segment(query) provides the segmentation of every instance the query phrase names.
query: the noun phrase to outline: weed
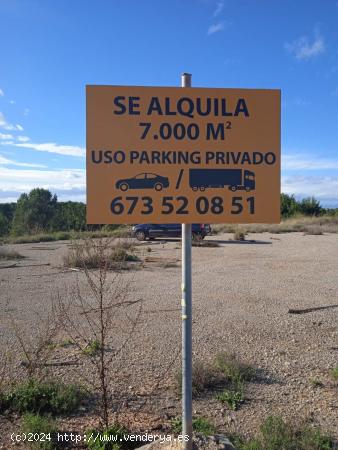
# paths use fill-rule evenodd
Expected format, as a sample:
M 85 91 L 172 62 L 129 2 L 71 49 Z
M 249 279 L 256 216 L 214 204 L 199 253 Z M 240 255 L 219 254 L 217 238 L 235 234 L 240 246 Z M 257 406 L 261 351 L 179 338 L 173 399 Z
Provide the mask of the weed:
M 75 243 L 68 253 L 64 258 L 64 264 L 68 267 L 78 267 L 84 269 L 96 269 L 103 268 L 112 269 L 117 267 L 121 267 L 121 264 L 132 261 L 138 261 L 137 257 L 131 253 L 127 252 L 133 250 L 132 243 L 125 241 L 121 241 L 115 242 L 111 245 L 105 245 L 104 251 L 100 251 L 99 247 L 103 245 L 100 241 L 97 245 L 92 239 L 79 243 Z
M 35 440 L 31 442 L 31 446 L 34 448 L 46 450 L 53 450 L 57 448 L 53 441 L 55 437 L 55 433 L 57 432 L 55 422 L 51 418 L 33 414 L 28 413 L 23 416 L 22 421 L 22 431 L 28 435 L 39 435 L 39 439 Z
M 101 350 L 101 346 L 99 341 L 97 340 L 91 340 L 83 350 L 82 353 L 88 356 L 96 356 L 99 352 Z
M 319 430 L 314 429 L 307 426 L 296 426 L 285 422 L 279 417 L 273 416 L 267 418 L 260 428 L 260 433 L 256 438 L 246 441 L 238 437 L 233 441 L 238 450 L 329 450 L 333 448 L 333 443 L 331 438 Z
M 214 362 L 215 368 L 220 371 L 225 378 L 230 382 L 235 383 L 246 381 L 251 381 L 255 377 L 256 373 L 255 369 L 251 366 L 240 361 L 236 359 L 235 355 L 222 352 L 216 355 Z
M 207 419 L 202 417 L 198 417 L 198 418 L 193 419 L 192 423 L 193 429 L 194 432 L 204 434 L 202 435 L 208 436 L 214 434 L 216 430 L 213 424 L 210 423 Z M 182 432 L 182 419 L 181 417 L 177 417 L 171 420 L 171 427 L 174 434 L 181 434 Z
M 90 430 L 86 433 L 87 439 L 87 448 L 90 450 L 116 450 L 120 449 L 123 445 L 124 437 L 128 432 L 125 428 L 117 424 L 116 424 L 103 431 L 94 430 Z
M 215 381 L 215 372 L 212 367 L 206 365 L 201 362 L 195 362 L 193 366 L 192 373 L 192 393 L 194 397 L 200 395 L 204 390 L 212 385 Z M 182 387 L 182 372 L 180 371 L 176 373 L 176 387 L 178 392 L 181 393 Z
M 6 396 L 6 400 L 9 408 L 17 412 L 22 413 L 30 412 L 31 413 L 59 415 L 69 414 L 77 410 L 86 395 L 85 390 L 77 385 L 67 385 L 56 382 L 38 382 L 35 380 L 30 380 L 14 387 Z
M 328 216 L 330 215 L 315 217 L 308 217 L 299 215 L 292 218 L 285 219 L 279 224 L 246 224 L 245 228 L 248 233 L 261 233 L 265 232 L 276 233 L 284 233 L 295 232 L 295 231 L 313 234 L 314 227 L 319 227 L 322 233 L 338 233 L 338 220 L 337 216 Z M 228 224 L 220 224 L 218 225 L 213 225 L 212 230 L 212 234 L 225 233 L 234 233 L 238 227 L 236 225 Z M 314 234 L 318 234 L 317 229 Z
M 0 247 L 0 260 L 16 260 L 25 258 L 24 256 L 20 254 L 15 251 Z
M 149 253 L 153 251 L 152 250 L 151 247 L 147 247 L 146 251 Z
M 58 346 L 58 347 L 62 348 L 66 348 L 74 345 L 73 341 L 70 339 L 65 339 L 65 340 L 59 343 Z
M 315 379 L 310 379 L 310 385 L 314 387 L 323 387 L 323 383 L 319 380 L 314 378 Z
M 236 385 L 235 387 L 231 389 L 227 389 L 223 390 L 221 394 L 217 395 L 217 399 L 223 403 L 227 404 L 231 410 L 237 410 L 239 406 L 243 401 L 244 400 L 243 395 L 243 387 L 239 385 Z
M 50 350 L 55 350 L 58 346 L 58 344 L 53 342 L 51 342 L 47 344 L 47 348 Z
M 336 366 L 331 370 L 331 374 L 333 378 L 333 379 L 338 380 L 338 365 Z
M 245 240 L 246 232 L 245 230 L 238 228 L 237 228 L 234 233 L 234 240 L 239 241 L 243 241 Z

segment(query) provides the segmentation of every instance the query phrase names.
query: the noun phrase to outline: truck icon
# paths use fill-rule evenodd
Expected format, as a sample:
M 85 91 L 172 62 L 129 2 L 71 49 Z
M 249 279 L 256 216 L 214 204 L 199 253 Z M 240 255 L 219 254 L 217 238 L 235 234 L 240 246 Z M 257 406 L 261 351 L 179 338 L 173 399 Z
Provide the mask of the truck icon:
M 231 191 L 244 190 L 248 191 L 255 190 L 255 175 L 253 171 L 238 169 L 189 169 L 189 182 L 190 188 L 194 191 L 198 190 L 203 191 L 209 188 L 223 188 L 227 186 Z

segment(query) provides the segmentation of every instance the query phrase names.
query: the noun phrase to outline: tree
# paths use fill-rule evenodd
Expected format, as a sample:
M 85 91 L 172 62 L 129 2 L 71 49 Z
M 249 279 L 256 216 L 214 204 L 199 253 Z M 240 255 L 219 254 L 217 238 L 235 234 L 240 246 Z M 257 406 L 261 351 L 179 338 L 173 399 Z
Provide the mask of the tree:
M 86 229 L 86 206 L 84 203 L 68 201 L 69 202 L 61 202 L 57 204 L 56 209 L 56 213 L 53 220 L 53 230 L 58 231 L 82 231 Z
M 321 214 L 322 214 L 323 210 L 320 204 L 320 202 L 313 197 L 307 197 L 309 198 L 305 198 L 300 202 L 299 207 L 301 213 L 308 216 L 317 216 Z
M 18 235 L 28 233 L 35 233 L 49 230 L 51 228 L 52 220 L 56 211 L 57 197 L 48 190 L 37 188 L 32 190 L 29 194 L 22 194 L 18 200 L 13 220 L 12 233 Z
M 294 195 L 290 195 L 282 193 L 281 196 L 281 214 L 283 218 L 285 218 L 290 217 L 294 215 L 299 211 L 298 206 L 298 204 L 294 197 Z
M 8 234 L 9 232 L 10 224 L 8 220 L 4 214 L 0 212 L 0 236 L 4 236 Z

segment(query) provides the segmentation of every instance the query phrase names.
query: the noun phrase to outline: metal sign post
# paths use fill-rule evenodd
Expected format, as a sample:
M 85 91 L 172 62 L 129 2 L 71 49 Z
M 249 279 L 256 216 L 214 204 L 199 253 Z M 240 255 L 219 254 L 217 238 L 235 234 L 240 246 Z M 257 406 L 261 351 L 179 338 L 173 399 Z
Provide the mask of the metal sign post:
M 192 231 L 192 225 L 183 223 L 182 226 L 182 432 L 184 436 L 189 436 L 189 441 L 183 441 L 183 448 L 186 450 L 192 450 L 192 278 L 191 274 L 192 270 L 191 245 Z M 183 73 L 181 81 L 181 87 L 191 87 L 191 74 Z

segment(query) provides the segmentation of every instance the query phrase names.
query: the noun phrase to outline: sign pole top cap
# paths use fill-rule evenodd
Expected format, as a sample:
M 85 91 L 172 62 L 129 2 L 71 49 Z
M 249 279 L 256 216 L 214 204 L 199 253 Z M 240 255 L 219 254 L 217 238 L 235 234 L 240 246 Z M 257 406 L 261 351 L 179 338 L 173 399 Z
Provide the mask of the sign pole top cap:
M 191 79 L 192 75 L 188 73 L 183 73 L 181 77 L 182 85 L 182 87 L 191 87 Z

